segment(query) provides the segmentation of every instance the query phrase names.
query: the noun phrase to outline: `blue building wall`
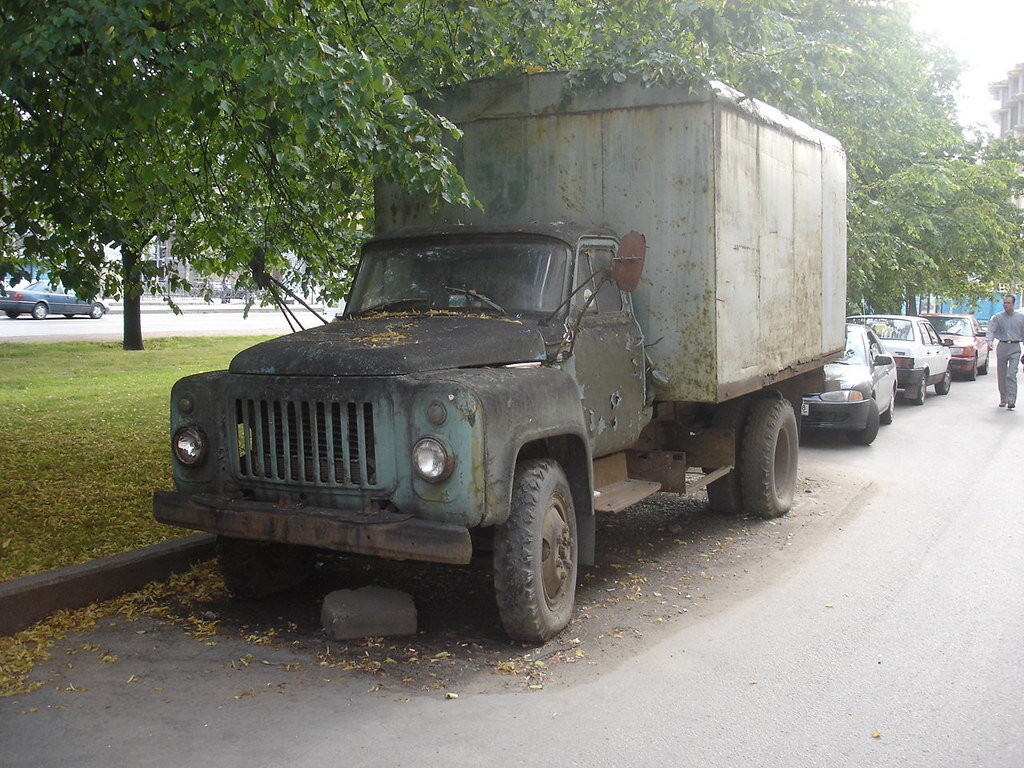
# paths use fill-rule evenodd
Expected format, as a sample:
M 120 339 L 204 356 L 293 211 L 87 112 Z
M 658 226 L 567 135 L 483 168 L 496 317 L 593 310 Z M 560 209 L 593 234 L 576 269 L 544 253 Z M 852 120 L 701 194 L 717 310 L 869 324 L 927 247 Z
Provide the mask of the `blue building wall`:
M 1003 293 L 999 293 L 986 298 L 979 299 L 975 304 L 958 304 L 947 301 L 938 301 L 936 312 L 954 314 L 973 314 L 980 321 L 988 321 L 994 314 L 1003 311 L 1002 302 Z M 1017 298 L 1016 307 L 1021 309 L 1021 294 L 1015 294 Z

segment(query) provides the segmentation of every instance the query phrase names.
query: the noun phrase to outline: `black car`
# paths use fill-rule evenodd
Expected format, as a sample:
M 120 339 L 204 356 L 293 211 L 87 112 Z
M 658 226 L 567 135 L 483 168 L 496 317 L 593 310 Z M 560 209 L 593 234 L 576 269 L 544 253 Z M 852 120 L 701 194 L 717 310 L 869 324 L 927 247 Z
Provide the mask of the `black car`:
M 846 347 L 842 359 L 826 365 L 826 391 L 804 397 L 801 410 L 802 427 L 842 430 L 851 442 L 868 445 L 876 438 L 880 423 L 890 424 L 893 420 L 897 383 L 895 363 L 876 334 L 864 325 L 846 324 Z
M 4 312 L 8 318 L 14 319 L 23 314 L 30 314 L 33 319 L 41 320 L 52 314 L 61 314 L 68 318 L 78 315 L 87 315 L 94 319 L 99 319 L 107 312 L 107 308 L 101 301 L 83 301 L 73 294 L 64 290 L 59 286 L 51 285 L 47 280 L 40 280 L 22 289 L 0 289 L 0 311 Z

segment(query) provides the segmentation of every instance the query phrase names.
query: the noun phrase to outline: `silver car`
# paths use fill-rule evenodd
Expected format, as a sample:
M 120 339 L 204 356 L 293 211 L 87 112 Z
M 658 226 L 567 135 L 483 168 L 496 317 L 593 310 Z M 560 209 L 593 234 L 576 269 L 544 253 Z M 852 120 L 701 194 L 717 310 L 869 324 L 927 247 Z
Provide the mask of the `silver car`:
M 0 289 L 0 311 L 4 312 L 8 318 L 14 319 L 23 314 L 30 314 L 33 319 L 41 320 L 52 314 L 60 314 L 69 318 L 78 315 L 87 315 L 94 319 L 99 319 L 107 312 L 107 308 L 101 301 L 83 301 L 73 294 L 56 285 L 51 285 L 47 280 L 41 280 L 19 289 L 10 288 Z

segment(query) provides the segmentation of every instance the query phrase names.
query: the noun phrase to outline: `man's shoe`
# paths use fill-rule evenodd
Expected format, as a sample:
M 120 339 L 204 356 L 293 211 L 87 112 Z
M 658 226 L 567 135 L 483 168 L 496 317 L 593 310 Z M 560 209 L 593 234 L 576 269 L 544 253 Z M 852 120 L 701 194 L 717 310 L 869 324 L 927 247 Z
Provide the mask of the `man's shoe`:
M 1001 408 L 1006 407 L 1006 403 L 1004 402 L 1000 402 L 998 406 L 999 407 Z
M 1009 402 L 1007 405 L 1007 409 L 1010 410 L 1014 409 L 1015 407 L 1015 403 L 1013 402 Z

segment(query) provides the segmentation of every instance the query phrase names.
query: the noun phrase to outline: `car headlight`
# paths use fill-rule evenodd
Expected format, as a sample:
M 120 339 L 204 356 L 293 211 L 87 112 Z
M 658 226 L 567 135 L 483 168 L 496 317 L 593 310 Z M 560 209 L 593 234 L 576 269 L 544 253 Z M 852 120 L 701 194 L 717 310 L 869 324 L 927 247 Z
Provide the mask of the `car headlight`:
M 952 355 L 963 356 L 961 355 L 966 355 L 969 353 L 967 348 L 953 346 L 949 348 Z
M 172 439 L 172 447 L 175 458 L 182 464 L 188 467 L 194 467 L 199 465 L 205 460 L 208 448 L 206 436 L 197 426 L 185 426 L 176 431 Z
M 820 393 L 821 400 L 829 402 L 847 402 L 860 401 L 864 400 L 864 395 L 860 392 L 856 390 L 846 389 Z
M 435 438 L 426 437 L 417 442 L 412 451 L 412 457 L 415 470 L 422 479 L 431 482 L 438 482 L 447 478 L 451 474 L 453 467 L 453 459 L 443 444 Z

